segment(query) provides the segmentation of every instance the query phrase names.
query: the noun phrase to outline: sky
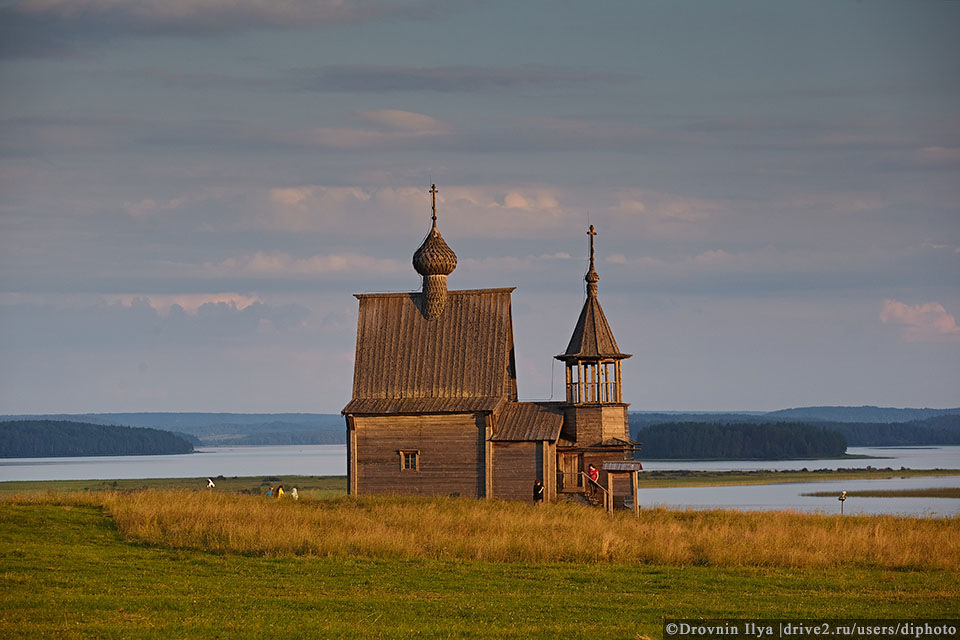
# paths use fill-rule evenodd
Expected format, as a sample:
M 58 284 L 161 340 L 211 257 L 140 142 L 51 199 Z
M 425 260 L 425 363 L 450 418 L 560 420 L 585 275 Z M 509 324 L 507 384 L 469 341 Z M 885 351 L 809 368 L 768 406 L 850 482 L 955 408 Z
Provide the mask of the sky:
M 339 412 L 351 397 L 358 292 L 419 290 L 410 260 L 430 226 L 430 184 L 437 183 L 439 228 L 460 262 L 447 282 L 452 289 L 513 286 L 513 319 L 521 399 L 562 399 L 562 369 L 552 357 L 565 349 L 583 301 L 588 225 L 595 224 L 600 300 L 622 351 L 634 354 L 624 365 L 624 398 L 634 410 L 768 410 L 809 405 L 960 407 L 960 2 L 935 0 L 663 1 L 602 2 L 462 0 L 0 0 L 0 413 L 147 411 Z

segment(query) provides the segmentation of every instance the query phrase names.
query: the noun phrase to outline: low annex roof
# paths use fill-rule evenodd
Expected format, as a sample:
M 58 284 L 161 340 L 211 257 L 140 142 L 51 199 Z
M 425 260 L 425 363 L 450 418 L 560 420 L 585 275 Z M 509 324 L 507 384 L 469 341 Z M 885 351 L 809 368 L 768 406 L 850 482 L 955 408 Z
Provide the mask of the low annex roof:
M 643 470 L 642 463 L 638 459 L 633 461 L 604 461 L 601 468 L 605 471 L 639 471 Z
M 512 372 L 510 366 L 513 341 L 510 295 L 514 288 L 449 290 L 444 312 L 438 317 L 428 321 L 423 311 L 423 293 L 399 293 L 358 294 L 359 313 L 352 401 L 342 410 L 346 414 L 445 413 L 493 411 L 504 398 Z
M 560 402 L 507 402 L 497 416 L 496 431 L 492 437 L 491 441 L 556 441 L 559 436 L 563 420 L 563 415 Z

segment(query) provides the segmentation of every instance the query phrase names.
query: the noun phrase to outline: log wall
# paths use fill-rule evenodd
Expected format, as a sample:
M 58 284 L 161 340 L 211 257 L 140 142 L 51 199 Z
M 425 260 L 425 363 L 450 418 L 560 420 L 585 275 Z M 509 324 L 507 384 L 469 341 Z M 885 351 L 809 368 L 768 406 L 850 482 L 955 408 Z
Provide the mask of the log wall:
M 467 497 L 482 497 L 485 493 L 485 457 L 486 425 L 482 414 L 456 414 L 452 415 L 352 417 L 353 435 L 349 441 L 356 463 L 349 465 L 357 494 L 384 493 L 438 494 L 457 494 Z M 400 470 L 400 450 L 405 451 L 420 451 L 419 470 Z
M 532 502 L 533 484 L 539 478 L 545 485 L 545 500 L 549 499 L 546 487 L 547 479 L 543 477 L 544 452 L 542 443 L 534 442 L 495 442 L 493 446 L 493 497 L 505 500 L 518 500 Z
M 626 405 L 572 405 L 565 408 L 565 415 L 563 433 L 565 438 L 573 440 L 580 446 L 590 446 L 611 438 L 629 439 L 629 431 L 627 423 Z

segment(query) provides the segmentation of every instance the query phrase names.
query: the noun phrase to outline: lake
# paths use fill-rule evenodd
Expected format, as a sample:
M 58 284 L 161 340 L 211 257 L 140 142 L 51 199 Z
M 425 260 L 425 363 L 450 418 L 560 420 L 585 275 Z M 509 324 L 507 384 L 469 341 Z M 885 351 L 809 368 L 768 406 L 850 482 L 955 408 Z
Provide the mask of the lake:
M 285 445 L 270 446 L 199 447 L 193 454 L 173 455 L 76 457 L 0 459 L 0 480 L 69 480 L 192 477 L 283 475 L 346 475 L 346 445 Z
M 200 447 L 196 453 L 186 455 L 0 459 L 0 480 L 69 480 L 140 478 L 291 475 L 346 475 L 346 453 L 344 445 L 290 445 L 254 447 Z M 702 509 L 727 507 L 751 510 L 790 509 L 806 511 L 840 512 L 836 498 L 817 498 L 800 495 L 815 491 L 850 491 L 868 488 L 889 489 L 960 487 L 960 476 L 935 477 L 880 480 L 834 480 L 812 483 L 788 483 L 752 486 L 645 489 L 640 491 L 640 505 Z M 960 446 L 886 448 L 850 447 L 849 454 L 876 456 L 885 459 L 840 459 L 761 461 L 650 461 L 643 463 L 646 470 L 745 470 L 766 469 L 775 470 L 861 468 L 955 469 L 960 467 Z M 844 507 L 845 513 L 890 513 L 941 516 L 960 515 L 960 500 L 921 498 L 849 498 Z

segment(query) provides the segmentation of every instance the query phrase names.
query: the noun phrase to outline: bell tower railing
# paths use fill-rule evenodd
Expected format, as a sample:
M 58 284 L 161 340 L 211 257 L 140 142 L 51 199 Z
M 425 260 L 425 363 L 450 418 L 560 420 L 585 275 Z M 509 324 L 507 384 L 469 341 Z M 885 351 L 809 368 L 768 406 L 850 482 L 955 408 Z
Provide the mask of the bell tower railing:
M 566 368 L 566 398 L 568 404 L 597 404 L 622 403 L 621 380 L 621 361 L 612 359 L 594 362 L 586 361 L 580 361 L 568 362 Z

